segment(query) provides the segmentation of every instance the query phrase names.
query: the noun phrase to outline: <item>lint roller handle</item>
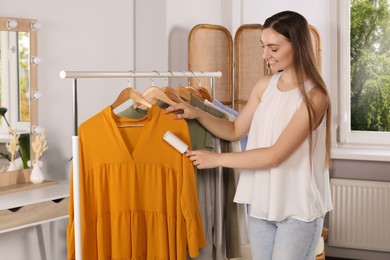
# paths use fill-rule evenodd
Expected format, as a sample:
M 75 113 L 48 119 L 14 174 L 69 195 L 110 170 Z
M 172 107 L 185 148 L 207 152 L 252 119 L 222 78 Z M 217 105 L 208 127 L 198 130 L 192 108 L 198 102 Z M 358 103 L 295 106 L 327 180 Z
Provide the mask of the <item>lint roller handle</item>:
M 188 149 L 188 145 L 185 143 L 170 131 L 169 130 L 164 134 L 163 139 L 167 142 L 182 154 L 186 152 Z

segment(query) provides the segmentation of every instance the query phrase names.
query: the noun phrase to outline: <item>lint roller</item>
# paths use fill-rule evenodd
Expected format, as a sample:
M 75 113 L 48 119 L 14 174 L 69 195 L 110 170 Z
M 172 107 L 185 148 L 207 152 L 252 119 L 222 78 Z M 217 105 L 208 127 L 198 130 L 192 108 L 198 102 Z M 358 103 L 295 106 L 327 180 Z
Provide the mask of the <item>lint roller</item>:
M 170 131 L 169 130 L 164 134 L 163 139 L 167 142 L 182 154 L 186 152 L 188 149 L 188 145 L 185 143 Z

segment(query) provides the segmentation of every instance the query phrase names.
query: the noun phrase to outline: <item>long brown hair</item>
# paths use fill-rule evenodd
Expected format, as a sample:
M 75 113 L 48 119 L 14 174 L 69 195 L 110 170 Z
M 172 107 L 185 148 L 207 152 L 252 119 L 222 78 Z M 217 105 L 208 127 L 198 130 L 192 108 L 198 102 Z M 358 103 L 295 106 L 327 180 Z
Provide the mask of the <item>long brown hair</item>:
M 329 166 L 331 163 L 330 155 L 331 131 L 331 106 L 330 99 L 326 85 L 320 74 L 319 69 L 315 60 L 314 52 L 310 32 L 309 25 L 306 19 L 298 13 L 291 11 L 284 11 L 267 18 L 262 29 L 271 28 L 287 38 L 291 42 L 293 51 L 293 60 L 295 72 L 297 79 L 300 92 L 308 109 L 309 119 L 310 135 L 309 139 L 310 151 L 312 151 L 312 132 L 322 120 L 322 118 L 315 118 L 314 106 L 304 88 L 304 82 L 306 78 L 311 80 L 316 88 L 326 94 L 328 106 L 326 112 L 326 161 Z

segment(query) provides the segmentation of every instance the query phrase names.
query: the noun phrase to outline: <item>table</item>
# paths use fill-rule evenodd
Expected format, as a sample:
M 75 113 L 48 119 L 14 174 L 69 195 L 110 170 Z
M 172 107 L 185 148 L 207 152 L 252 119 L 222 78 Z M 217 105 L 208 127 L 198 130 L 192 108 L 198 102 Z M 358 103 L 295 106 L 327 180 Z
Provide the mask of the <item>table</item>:
M 52 260 L 56 259 L 56 242 L 57 244 L 56 222 L 61 219 L 64 219 L 68 217 L 69 183 L 69 181 L 63 180 L 57 180 L 52 184 L 47 186 L 9 193 L 0 195 L 0 234 L 17 230 L 33 226 L 40 228 L 40 225 L 46 223 L 50 223 L 50 229 L 51 247 L 50 252 Z M 42 231 L 37 233 L 42 235 Z

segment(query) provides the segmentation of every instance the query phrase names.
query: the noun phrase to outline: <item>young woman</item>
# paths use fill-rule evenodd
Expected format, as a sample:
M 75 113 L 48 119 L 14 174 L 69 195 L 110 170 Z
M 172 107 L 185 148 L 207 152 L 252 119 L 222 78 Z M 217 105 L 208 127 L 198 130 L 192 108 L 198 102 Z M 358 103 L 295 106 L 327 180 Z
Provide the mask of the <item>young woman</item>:
M 314 259 L 316 247 L 322 231 L 324 215 L 332 209 L 329 180 L 330 148 L 330 98 L 315 62 L 308 23 L 302 15 L 291 11 L 284 11 L 274 15 L 265 21 L 261 40 L 264 50 L 263 56 L 273 74 L 261 78 L 254 87 L 247 104 L 234 122 L 216 118 L 201 110 L 184 103 L 174 105 L 166 109 L 166 113 L 173 113 L 176 119 L 196 119 L 210 132 L 220 138 L 233 141 L 239 140 L 248 133 L 248 143 L 246 151 L 234 153 L 216 153 L 208 151 L 189 151 L 186 155 L 197 168 L 229 167 L 242 169 L 234 201 L 247 204 L 249 216 L 248 225 L 253 259 L 284 259 Z

